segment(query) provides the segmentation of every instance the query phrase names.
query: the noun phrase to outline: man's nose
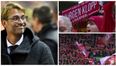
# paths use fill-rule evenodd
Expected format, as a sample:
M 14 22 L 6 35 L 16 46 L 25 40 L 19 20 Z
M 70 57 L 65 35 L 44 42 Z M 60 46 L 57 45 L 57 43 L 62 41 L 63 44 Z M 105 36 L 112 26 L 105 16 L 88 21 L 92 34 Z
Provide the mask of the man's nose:
M 20 18 L 20 20 L 19 18 L 20 23 L 24 23 L 25 21 L 24 20 Z
M 22 26 L 26 26 L 26 22 L 20 18 L 20 22 L 17 23 Z

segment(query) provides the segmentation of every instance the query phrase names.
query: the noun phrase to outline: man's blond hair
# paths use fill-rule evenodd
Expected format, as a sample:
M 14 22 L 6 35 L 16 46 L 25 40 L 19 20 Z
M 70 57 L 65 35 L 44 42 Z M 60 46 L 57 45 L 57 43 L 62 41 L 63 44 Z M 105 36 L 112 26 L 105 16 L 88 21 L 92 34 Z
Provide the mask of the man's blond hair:
M 16 9 L 20 10 L 25 13 L 25 11 L 23 7 L 17 3 L 9 3 L 2 9 L 1 18 L 3 20 L 7 20 L 8 18 L 8 14 L 11 9 Z

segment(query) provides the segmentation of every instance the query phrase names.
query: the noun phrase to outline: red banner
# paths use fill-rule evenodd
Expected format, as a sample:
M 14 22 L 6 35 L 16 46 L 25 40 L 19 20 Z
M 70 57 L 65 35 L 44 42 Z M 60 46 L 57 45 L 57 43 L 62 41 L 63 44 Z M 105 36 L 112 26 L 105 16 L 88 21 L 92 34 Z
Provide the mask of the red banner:
M 91 1 L 89 2 L 84 2 L 80 4 L 74 6 L 66 10 L 62 11 L 62 15 L 66 16 L 70 18 L 72 22 L 77 22 L 82 19 L 86 17 L 92 15 L 90 14 L 96 13 L 99 9 L 99 3 L 96 1 Z

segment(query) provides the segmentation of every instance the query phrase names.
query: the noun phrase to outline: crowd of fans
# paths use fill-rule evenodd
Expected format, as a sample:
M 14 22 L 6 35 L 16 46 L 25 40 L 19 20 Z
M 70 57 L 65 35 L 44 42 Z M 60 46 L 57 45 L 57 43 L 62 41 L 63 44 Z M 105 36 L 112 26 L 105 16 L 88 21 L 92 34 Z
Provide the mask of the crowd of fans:
M 114 53 L 115 53 L 115 45 L 114 40 L 115 40 L 114 36 L 116 35 L 113 35 L 109 38 L 111 39 L 107 41 L 110 41 L 106 44 L 97 44 L 100 43 L 98 39 L 98 37 L 102 37 L 102 39 L 104 35 L 105 37 L 105 34 L 99 34 L 101 35 L 95 34 L 82 34 L 78 35 L 74 34 L 73 35 L 69 34 L 64 35 L 60 34 L 59 37 L 59 64 L 71 64 L 69 65 L 74 64 L 80 64 L 78 65 L 83 64 L 100 64 L 100 62 L 98 58 L 97 60 L 98 56 L 100 58 L 111 55 Z M 76 47 L 75 42 L 76 41 L 77 41 L 85 46 L 86 50 L 89 52 L 89 56 L 87 57 L 85 57 L 81 51 Z
M 69 21 L 68 19 L 68 22 L 70 21 L 71 21 L 72 24 L 69 24 L 73 26 L 71 27 L 66 27 L 69 25 L 65 26 L 65 30 L 66 29 L 70 28 L 72 30 L 70 31 L 71 30 L 63 31 L 59 31 L 62 32 L 114 32 L 115 30 L 115 2 L 113 1 L 106 1 L 108 2 L 104 1 L 98 1 L 99 5 L 96 6 L 100 8 L 96 11 L 96 13 L 95 11 L 91 12 L 94 14 L 91 14 L 91 15 L 87 13 L 84 15 L 88 15 L 88 16 L 83 18 L 79 20 L 76 20 L 80 17 L 82 16 L 77 16 L 78 14 L 78 12 L 76 12 L 76 11 L 77 10 L 72 7 L 77 7 L 76 5 L 69 7 L 66 9 L 65 7 L 65 10 L 60 10 L 60 14 L 61 12 L 60 16 L 64 16 L 70 19 Z M 61 28 L 62 25 L 60 23 L 65 21 L 66 23 L 67 21 L 65 20 L 60 21 L 61 19 L 60 17 L 59 19 L 59 25 L 59 29 L 63 29 L 64 27 Z M 66 16 L 66 15 L 71 14 L 72 12 L 72 16 L 76 18 L 72 19 L 70 16 Z M 76 4 L 79 6 L 81 6 L 82 3 L 77 4 L 79 3 Z M 61 3 L 62 6 L 64 6 L 66 5 Z M 62 13 L 66 11 L 66 14 Z M 75 12 L 73 16 L 73 11 L 75 11 Z M 68 14 L 68 12 L 69 8 L 70 10 Z M 60 8 L 62 8 L 61 6 Z M 78 10 L 78 8 L 76 9 Z M 95 13 L 94 13 L 92 12 L 95 12 Z M 76 17 L 75 15 L 76 14 Z

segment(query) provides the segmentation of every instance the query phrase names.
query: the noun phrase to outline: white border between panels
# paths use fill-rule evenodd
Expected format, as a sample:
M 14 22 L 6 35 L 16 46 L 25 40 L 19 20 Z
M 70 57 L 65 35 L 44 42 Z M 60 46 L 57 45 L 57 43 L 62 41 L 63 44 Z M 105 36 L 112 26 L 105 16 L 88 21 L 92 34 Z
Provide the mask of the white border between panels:
M 1 63 L 1 31 L 0 32 L 0 65 Z M 0 20 L 1 18 L 1 0 L 0 2 Z M 1 30 L 1 26 L 0 25 L 0 30 Z M 1 19 L 0 21 L 1 23 Z
M 59 32 L 59 34 L 116 34 L 116 32 Z
M 57 1 L 57 24 L 58 28 L 57 26 L 58 32 L 58 37 L 57 35 L 58 40 L 57 38 L 58 42 L 58 61 L 57 59 L 58 62 L 58 66 L 59 64 L 59 22 L 58 24 L 59 20 L 59 17 L 58 19 L 59 13 L 59 1 Z
M 116 1 L 114 0 L 0 0 L 1 1 Z

